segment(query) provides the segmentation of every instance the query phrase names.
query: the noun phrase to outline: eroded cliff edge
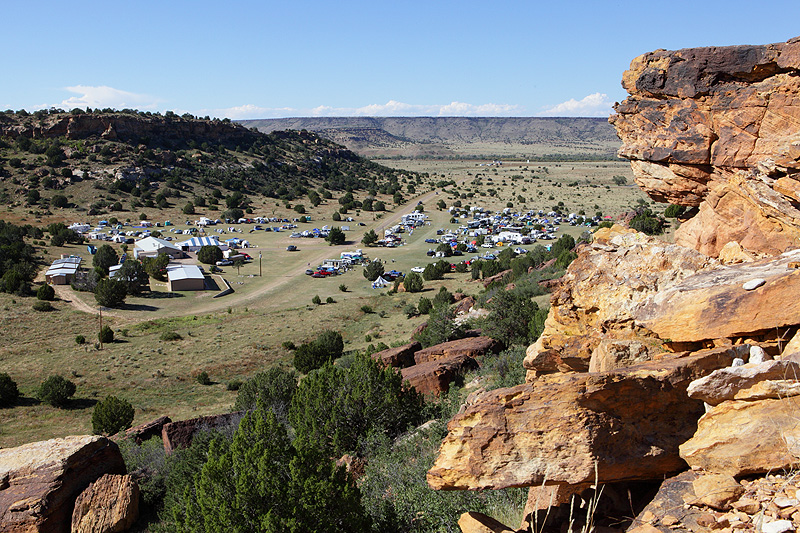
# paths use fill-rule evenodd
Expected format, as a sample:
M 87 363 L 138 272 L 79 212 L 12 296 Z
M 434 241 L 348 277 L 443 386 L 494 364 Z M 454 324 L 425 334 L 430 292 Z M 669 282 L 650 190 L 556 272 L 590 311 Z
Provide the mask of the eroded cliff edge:
M 659 50 L 637 57 L 623 76 L 622 84 L 631 96 L 615 107 L 616 113 L 610 120 L 624 143 L 618 155 L 630 159 L 637 184 L 655 200 L 698 208 L 696 214 L 676 231 L 676 242 L 714 257 L 728 241 L 737 241 L 747 249 L 775 254 L 800 245 L 800 101 L 800 37 L 784 43 L 764 45 L 699 48 L 671 51 Z

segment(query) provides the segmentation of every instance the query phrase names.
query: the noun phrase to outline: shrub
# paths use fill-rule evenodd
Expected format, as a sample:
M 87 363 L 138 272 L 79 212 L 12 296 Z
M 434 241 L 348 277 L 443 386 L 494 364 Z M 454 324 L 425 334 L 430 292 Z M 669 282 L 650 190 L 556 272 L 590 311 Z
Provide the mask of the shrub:
M 92 425 L 94 434 L 112 435 L 130 427 L 134 418 L 134 408 L 128 401 L 112 396 L 108 396 L 102 401 L 96 404 L 92 417 Z
M 370 314 L 374 312 L 372 307 L 368 305 L 362 305 L 360 309 L 363 313 L 368 314 Z
M 312 304 L 316 305 L 320 305 L 321 303 L 321 298 L 317 295 L 315 295 L 312 299 Z
M 403 286 L 407 292 L 412 293 L 416 293 L 422 291 L 424 286 L 424 282 L 421 276 L 414 272 L 412 272 L 405 276 L 403 282 Z
M 370 281 L 375 281 L 378 277 L 382 276 L 384 272 L 384 268 L 383 264 L 379 261 L 373 261 L 364 267 L 363 273 L 364 277 Z
M 341 292 L 347 292 L 348 287 L 344 284 L 340 284 L 339 287 L 338 287 Z
M 328 296 L 326 299 L 326 303 L 331 304 L 335 303 L 335 301 L 332 296 Z
M 38 300 L 32 305 L 33 310 L 41 312 L 48 312 L 54 310 L 54 309 L 50 302 L 42 300 Z
M 104 325 L 98 333 L 98 339 L 100 343 L 104 344 L 108 344 L 114 342 L 114 333 L 111 327 Z
M 37 289 L 37 293 L 36 294 L 38 299 L 44 301 L 53 301 L 55 297 L 55 290 L 49 284 L 45 283 Z
M 423 402 L 421 395 L 404 383 L 401 375 L 390 368 L 386 368 L 366 355 L 356 355 L 348 368 L 342 368 L 337 365 L 327 364 L 318 371 L 310 374 L 301 381 L 292 400 L 290 419 L 299 439 L 305 439 L 320 446 L 326 455 L 338 457 L 345 452 L 358 452 L 363 439 L 372 431 L 395 437 L 421 419 Z
M 226 386 L 226 390 L 231 391 L 239 391 L 242 385 L 243 385 L 243 381 L 239 379 L 236 379 L 229 381 Z
M 116 251 L 108 244 L 102 244 L 97 250 L 93 257 L 93 266 L 101 268 L 107 276 L 110 267 L 117 264 L 119 260 L 119 257 Z
M 341 334 L 334 331 L 328 330 L 321 333 L 314 341 L 303 344 L 296 349 L 294 359 L 294 365 L 297 370 L 303 373 L 307 373 L 322 366 L 326 362 L 334 360 L 342 355 L 343 347 L 344 346 Z
M 94 292 L 95 299 L 99 305 L 106 307 L 114 308 L 121 307 L 124 303 L 128 293 L 128 287 L 124 282 L 113 279 L 106 278 L 98 281 L 95 287 Z
M 282 343 L 282 347 L 288 350 L 295 350 L 296 346 L 292 341 L 288 340 Z
M 214 264 L 218 261 L 220 261 L 223 259 L 223 255 L 222 251 L 219 247 L 211 245 L 206 246 L 202 246 L 198 252 L 197 257 L 200 262 L 207 264 Z
M 178 333 L 174 331 L 164 331 L 160 336 L 160 341 L 175 341 L 182 340 L 182 336 Z
M 17 401 L 19 397 L 19 393 L 16 382 L 6 373 L 0 373 L 0 408 L 13 406 Z
M 212 383 L 208 374 L 206 371 L 202 371 L 197 375 L 196 379 L 197 383 L 198 383 L 202 385 L 211 385 L 211 382 Z
M 256 408 L 259 402 L 272 410 L 281 422 L 288 423 L 288 419 L 291 402 L 297 388 L 298 374 L 292 370 L 286 370 L 276 365 L 264 371 L 256 374 L 250 379 L 243 383 L 239 390 L 234 406 L 234 411 L 252 410 Z
M 84 336 L 82 335 L 77 335 L 75 339 L 76 344 L 81 345 L 85 344 L 86 340 Z
M 414 305 L 409 303 L 403 309 L 403 313 L 408 317 L 406 318 L 411 318 L 418 315 L 419 311 L 417 309 Z
M 421 297 L 417 306 L 420 314 L 429 314 L 433 306 L 431 300 L 425 296 Z
M 42 401 L 54 407 L 61 407 L 65 406 L 76 391 L 76 385 L 71 381 L 66 379 L 59 375 L 55 375 L 50 377 L 43 381 L 37 391 L 36 396 Z
M 675 218 L 681 216 L 686 211 L 686 206 L 671 204 L 664 210 L 664 216 L 668 218 Z

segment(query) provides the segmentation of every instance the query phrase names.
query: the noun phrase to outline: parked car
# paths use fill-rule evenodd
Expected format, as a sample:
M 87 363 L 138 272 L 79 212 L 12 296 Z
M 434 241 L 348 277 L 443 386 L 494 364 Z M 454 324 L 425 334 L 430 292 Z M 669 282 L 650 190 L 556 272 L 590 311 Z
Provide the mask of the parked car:
M 430 243 L 434 243 L 439 242 L 435 239 L 429 238 L 430 239 L 425 239 L 425 241 L 423 242 Z
M 305 274 L 310 276 L 314 274 L 314 270 L 310 269 L 307 269 L 305 272 Z
M 297 247 L 294 245 L 291 245 L 287 246 L 287 251 L 297 251 Z
M 218 266 L 228 266 L 233 264 L 233 261 L 225 259 L 226 260 L 217 261 L 216 264 Z
M 411 272 L 420 273 L 424 272 L 425 268 L 423 267 L 417 266 L 412 268 L 411 267 Z

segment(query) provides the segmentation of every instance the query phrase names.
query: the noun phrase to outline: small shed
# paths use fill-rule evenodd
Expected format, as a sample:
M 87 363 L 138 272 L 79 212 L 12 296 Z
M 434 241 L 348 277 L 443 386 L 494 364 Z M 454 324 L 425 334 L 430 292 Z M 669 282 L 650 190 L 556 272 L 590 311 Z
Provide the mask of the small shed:
M 205 278 L 203 273 L 197 265 L 173 265 L 167 267 L 168 287 L 169 291 L 177 291 L 204 290 L 205 286 Z
M 82 257 L 63 257 L 54 261 L 51 266 L 46 272 L 45 277 L 46 282 L 55 285 L 66 285 L 70 284 L 79 268 L 82 261 Z

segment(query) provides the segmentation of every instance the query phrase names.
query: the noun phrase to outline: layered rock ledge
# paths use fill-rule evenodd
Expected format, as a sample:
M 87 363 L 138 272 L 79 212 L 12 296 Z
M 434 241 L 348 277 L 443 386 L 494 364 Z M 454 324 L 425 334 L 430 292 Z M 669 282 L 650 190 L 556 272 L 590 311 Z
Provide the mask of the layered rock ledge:
M 776 254 L 800 245 L 800 78 L 800 37 L 784 43 L 764 45 L 696 48 L 673 51 L 658 50 L 637 57 L 623 76 L 622 84 L 631 96 L 615 107 L 616 113 L 610 119 L 623 142 L 619 155 L 630 160 L 637 184 L 654 200 L 697 208 L 693 217 L 676 231 L 676 242 L 715 257 L 729 241 L 738 241 L 745 249 Z

